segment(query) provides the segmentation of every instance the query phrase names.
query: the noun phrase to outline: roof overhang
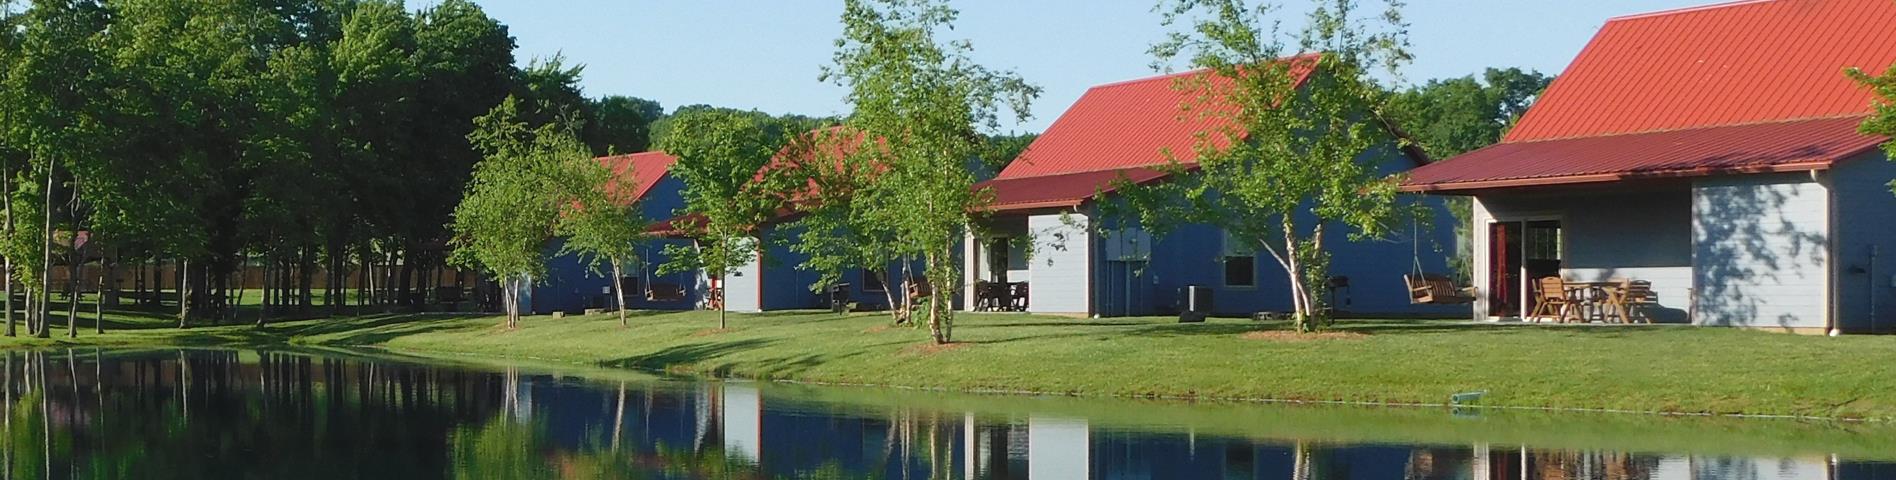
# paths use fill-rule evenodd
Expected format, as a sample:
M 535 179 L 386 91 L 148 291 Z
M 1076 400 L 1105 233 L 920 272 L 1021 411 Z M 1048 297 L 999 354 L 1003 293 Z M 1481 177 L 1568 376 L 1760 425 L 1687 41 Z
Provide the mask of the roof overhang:
M 1873 150 L 1889 139 L 1857 132 L 1862 116 L 1853 116 L 1589 137 L 1498 144 L 1412 170 L 1400 189 L 1405 192 L 1456 195 L 1468 195 L 1488 190 L 1741 174 L 1756 174 L 1824 170 L 1842 161 Z

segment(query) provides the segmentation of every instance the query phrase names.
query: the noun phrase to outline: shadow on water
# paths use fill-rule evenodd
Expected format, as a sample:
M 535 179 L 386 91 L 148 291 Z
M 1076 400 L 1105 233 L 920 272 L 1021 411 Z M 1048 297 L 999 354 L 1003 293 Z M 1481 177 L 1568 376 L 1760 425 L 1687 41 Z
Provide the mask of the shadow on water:
M 622 371 L 537 370 L 528 366 L 478 366 L 419 363 L 360 355 L 269 350 L 45 351 L 5 353 L 0 376 L 0 472 L 7 478 L 548 478 L 1013 478 L 1580 479 L 1870 479 L 1895 474 L 1896 426 L 1639 416 L 1523 414 L 1462 416 L 1434 409 L 1365 409 L 948 394 L 897 390 L 669 380 L 622 376 Z M 704 347 L 684 347 L 623 362 L 673 361 L 717 355 Z

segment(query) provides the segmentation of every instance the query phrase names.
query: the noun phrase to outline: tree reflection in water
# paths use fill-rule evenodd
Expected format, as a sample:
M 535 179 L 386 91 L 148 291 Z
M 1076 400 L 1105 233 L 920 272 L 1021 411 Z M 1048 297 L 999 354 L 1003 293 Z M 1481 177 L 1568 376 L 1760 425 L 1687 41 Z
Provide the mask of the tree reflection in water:
M 201 350 L 149 352 L 47 350 L 5 353 L 0 415 L 0 480 L 67 478 L 454 478 L 459 479 L 732 478 L 1046 479 L 1050 478 L 1543 479 L 1635 480 L 1753 478 L 1869 479 L 1896 475 L 1891 466 L 1804 454 L 1752 457 L 1572 450 L 1496 445 L 1399 445 L 1288 437 L 1266 430 L 1246 435 L 1203 435 L 1186 427 L 1101 420 L 1058 412 L 975 413 L 897 404 L 838 404 L 749 382 L 592 382 L 509 370 L 491 371 L 274 351 Z

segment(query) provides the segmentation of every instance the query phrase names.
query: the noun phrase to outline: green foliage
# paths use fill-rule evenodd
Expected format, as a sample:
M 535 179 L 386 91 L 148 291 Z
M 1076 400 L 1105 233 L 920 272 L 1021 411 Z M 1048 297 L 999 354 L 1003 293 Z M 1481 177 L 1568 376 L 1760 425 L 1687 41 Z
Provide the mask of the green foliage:
M 1874 75 L 1853 67 L 1846 71 L 1848 75 L 1871 88 L 1877 99 L 1874 104 L 1875 113 L 1860 125 L 1859 130 L 1865 134 L 1880 135 L 1896 138 L 1896 64 L 1881 74 Z M 1883 148 L 1889 160 L 1896 161 L 1896 141 L 1884 143 Z M 1889 186 L 1896 192 L 1896 181 L 1892 181 Z
M 609 273 L 611 263 L 621 265 L 637 259 L 638 245 L 645 237 L 643 226 L 648 219 L 641 218 L 636 199 L 631 197 L 635 186 L 623 180 L 633 172 L 617 175 L 597 161 L 571 165 L 572 172 L 566 177 L 573 183 L 564 187 L 574 199 L 567 210 L 561 214 L 555 227 L 555 234 L 564 239 L 561 254 L 577 254 L 595 274 Z
M 523 120 L 519 102 L 510 96 L 488 114 L 475 119 L 476 128 L 469 139 L 485 156 L 475 167 L 466 195 L 455 209 L 452 226 L 453 262 L 466 267 L 478 268 L 506 281 L 543 278 L 545 270 L 544 245 L 552 238 L 563 213 L 571 210 L 576 199 L 573 187 L 596 179 L 585 166 L 598 166 L 575 135 L 556 124 L 531 126 Z
M 658 102 L 634 97 L 610 95 L 591 102 L 590 107 L 592 121 L 588 125 L 586 136 L 590 148 L 597 154 L 607 155 L 642 152 L 647 150 L 652 144 L 650 130 L 653 122 L 663 116 L 663 110 Z
M 732 115 L 747 116 L 764 125 L 766 134 L 776 142 L 787 143 L 793 136 L 837 123 L 837 119 L 822 117 L 812 117 L 796 114 L 788 114 L 775 116 L 756 110 L 747 110 L 698 104 L 680 106 L 669 115 L 658 117 L 649 125 L 651 145 L 661 145 L 674 130 L 683 131 L 675 128 L 675 119 L 696 113 L 717 112 Z
M 867 237 L 887 235 L 891 253 L 921 261 L 933 293 L 927 300 L 928 323 L 934 342 L 951 342 L 953 321 L 952 293 L 963 282 L 957 252 L 981 199 L 971 188 L 975 180 L 968 164 L 985 152 L 981 131 L 997 131 L 1004 109 L 1024 120 L 1031 100 L 1041 91 L 1012 72 L 991 70 L 972 61 L 972 43 L 965 41 L 938 41 L 934 33 L 951 29 L 959 13 L 939 0 L 848 0 L 842 16 L 844 32 L 830 66 L 825 67 L 823 77 L 849 90 L 846 99 L 855 109 L 844 125 L 859 137 L 847 151 L 845 167 L 873 173 L 877 178 L 851 193 L 871 199 L 854 205 L 865 210 L 853 222 L 856 235 Z
M 1329 258 L 1326 233 L 1332 227 L 1344 227 L 1352 240 L 1378 239 L 1389 235 L 1406 211 L 1397 198 L 1397 179 L 1379 173 L 1379 166 L 1395 139 L 1381 116 L 1389 95 L 1372 74 L 1379 69 L 1392 73 L 1407 60 L 1406 29 L 1399 12 L 1400 2 L 1389 1 L 1375 23 L 1361 17 L 1353 0 L 1320 0 L 1305 14 L 1303 31 L 1291 36 L 1277 29 L 1285 20 L 1281 6 L 1238 0 L 1162 0 L 1166 26 L 1180 28 L 1151 49 L 1161 64 L 1182 58 L 1205 73 L 1181 77 L 1176 87 L 1191 94 L 1182 114 L 1215 118 L 1221 126 L 1201 133 L 1194 147 L 1196 173 L 1175 160 L 1171 166 L 1174 181 L 1143 185 L 1118 182 L 1141 226 L 1159 237 L 1182 224 L 1200 223 L 1215 226 L 1269 254 L 1288 275 L 1297 328 L 1307 331 L 1326 321 L 1329 309 L 1322 305 Z
M 1039 133 L 1010 133 L 987 136 L 986 149 L 980 156 L 983 177 L 990 177 L 1005 169 L 1009 165 L 1022 157 L 1028 146 L 1037 139 Z
M 1390 101 L 1388 113 L 1402 129 L 1434 159 L 1444 159 L 1496 143 L 1552 81 L 1552 77 L 1516 68 L 1501 69 L 1489 68 L 1478 78 L 1473 75 L 1457 78 L 1432 80 L 1423 85 L 1398 92 Z M 1454 228 L 1460 241 L 1450 260 L 1452 268 L 1463 278 L 1472 278 L 1471 225 L 1472 204 L 1467 198 L 1453 197 L 1448 200 L 1450 210 L 1457 220 Z
M 1444 159 L 1496 143 L 1550 83 L 1553 78 L 1534 71 L 1524 71 L 1518 68 L 1489 68 L 1478 78 L 1472 75 L 1458 78 L 1431 80 L 1423 85 L 1401 91 L 1389 100 L 1388 113 L 1432 158 Z
M 671 118 L 670 125 L 678 131 L 689 131 L 691 135 L 669 135 L 661 138 L 658 148 L 679 159 L 668 171 L 682 181 L 686 219 L 672 226 L 695 239 L 695 246 L 667 245 L 665 252 L 669 259 L 660 269 L 661 274 L 698 270 L 712 278 L 722 278 L 735 269 L 755 261 L 760 244 L 761 229 L 782 205 L 777 198 L 760 191 L 755 184 L 762 169 L 782 146 L 781 137 L 772 132 L 780 127 L 768 118 L 731 111 L 707 109 L 682 113 Z

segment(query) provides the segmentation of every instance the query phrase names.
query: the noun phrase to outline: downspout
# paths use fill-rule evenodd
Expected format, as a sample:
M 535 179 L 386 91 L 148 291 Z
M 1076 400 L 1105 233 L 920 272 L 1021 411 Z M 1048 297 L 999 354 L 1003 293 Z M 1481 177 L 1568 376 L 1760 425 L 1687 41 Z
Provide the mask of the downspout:
M 1837 227 L 1838 223 L 1835 190 L 1826 180 L 1823 170 L 1815 169 L 1809 171 L 1810 180 L 1824 189 L 1826 196 L 1826 224 L 1825 261 L 1828 272 L 1825 296 L 1827 312 L 1825 334 L 1835 337 L 1842 334 L 1839 318 L 1841 298 L 1839 286 L 1843 272 L 1838 266 L 1837 246 L 1838 242 Z

